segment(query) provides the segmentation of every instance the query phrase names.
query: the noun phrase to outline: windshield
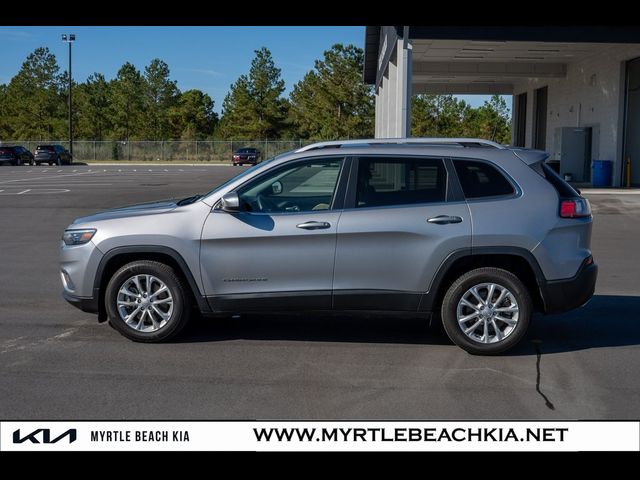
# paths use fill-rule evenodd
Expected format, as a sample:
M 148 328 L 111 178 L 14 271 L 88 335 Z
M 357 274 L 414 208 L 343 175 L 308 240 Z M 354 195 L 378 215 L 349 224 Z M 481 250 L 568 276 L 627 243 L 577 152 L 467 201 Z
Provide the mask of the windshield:
M 216 192 L 239 179 L 251 173 L 255 170 L 261 167 L 265 164 L 273 161 L 291 152 L 286 152 L 281 154 L 260 162 L 228 180 L 222 184 L 217 186 L 212 190 L 203 195 L 202 197 L 206 197 Z

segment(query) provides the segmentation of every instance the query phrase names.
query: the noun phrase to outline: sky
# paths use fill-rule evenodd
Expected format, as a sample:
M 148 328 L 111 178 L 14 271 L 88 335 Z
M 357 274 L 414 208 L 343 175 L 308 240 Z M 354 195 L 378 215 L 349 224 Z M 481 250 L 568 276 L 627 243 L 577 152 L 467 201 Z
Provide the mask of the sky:
M 62 71 L 67 69 L 68 57 L 67 44 L 61 41 L 61 33 L 75 33 L 76 39 L 73 45 L 72 73 L 75 82 L 83 82 L 94 72 L 103 73 L 107 79 L 114 78 L 119 68 L 127 61 L 132 63 L 141 71 L 154 58 L 159 58 L 169 65 L 172 79 L 177 81 L 179 90 L 199 89 L 209 94 L 215 103 L 215 111 L 220 112 L 223 100 L 231 85 L 242 73 L 247 73 L 255 50 L 265 46 L 271 51 L 276 64 L 282 71 L 287 95 L 296 83 L 313 67 L 316 60 L 335 43 L 352 44 L 364 47 L 364 26 L 296 27 L 193 27 L 107 27 L 66 26 L 52 27 L 0 27 L 0 83 L 7 83 L 17 73 L 28 54 L 40 47 L 48 47 L 57 59 Z M 487 97 L 474 95 L 461 97 L 475 106 L 481 105 Z

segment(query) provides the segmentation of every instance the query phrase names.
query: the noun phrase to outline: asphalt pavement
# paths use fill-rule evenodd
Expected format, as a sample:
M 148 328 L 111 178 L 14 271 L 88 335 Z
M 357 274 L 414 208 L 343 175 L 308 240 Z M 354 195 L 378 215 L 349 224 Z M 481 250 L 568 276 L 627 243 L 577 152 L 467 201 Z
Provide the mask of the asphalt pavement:
M 498 357 L 473 357 L 452 344 L 439 326 L 428 327 L 424 320 L 358 316 L 256 315 L 224 320 L 198 319 L 173 343 L 154 345 L 132 343 L 92 315 L 77 310 L 62 299 L 58 268 L 58 244 L 62 231 L 74 218 L 108 208 L 207 191 L 239 171 L 240 167 L 137 165 L 54 167 L 0 167 L 0 419 L 449 419 L 639 419 L 640 413 L 640 258 L 637 249 L 640 232 L 640 195 L 587 194 L 594 209 L 593 253 L 601 268 L 595 296 L 586 307 L 566 314 L 536 318 L 526 338 L 515 350 Z

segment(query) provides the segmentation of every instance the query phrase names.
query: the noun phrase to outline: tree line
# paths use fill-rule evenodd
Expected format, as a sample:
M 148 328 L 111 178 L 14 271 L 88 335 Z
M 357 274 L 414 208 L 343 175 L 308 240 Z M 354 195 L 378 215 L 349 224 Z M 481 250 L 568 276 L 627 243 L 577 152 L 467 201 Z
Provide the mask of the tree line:
M 235 81 L 224 99 L 220 117 L 214 110 L 214 102 L 209 95 L 197 89 L 181 91 L 171 78 L 169 66 L 161 59 L 154 59 L 141 71 L 127 61 L 112 80 L 107 80 L 101 72 L 90 75 L 85 82 L 73 84 L 74 137 L 79 140 L 102 140 L 319 139 L 365 138 L 374 136 L 374 87 L 364 84 L 362 77 L 364 50 L 352 45 L 336 44 L 324 53 L 323 58 L 315 61 L 314 67 L 293 88 L 287 98 L 281 72 L 267 47 L 256 51 L 248 71 Z M 38 140 L 67 138 L 68 73 L 61 70 L 54 55 L 44 46 L 32 52 L 9 83 L 0 85 L 0 140 Z M 470 136 L 491 139 L 505 143 L 510 142 L 510 115 L 505 101 L 496 95 L 476 109 L 452 95 L 423 95 L 412 98 L 412 136 Z

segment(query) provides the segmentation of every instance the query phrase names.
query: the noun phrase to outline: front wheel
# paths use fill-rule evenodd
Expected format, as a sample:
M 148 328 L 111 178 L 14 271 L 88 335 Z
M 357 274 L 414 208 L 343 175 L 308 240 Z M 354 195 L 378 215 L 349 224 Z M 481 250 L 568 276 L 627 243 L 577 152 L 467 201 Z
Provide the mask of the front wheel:
M 485 267 L 470 271 L 458 278 L 449 288 L 444 297 L 441 310 L 443 324 L 449 338 L 457 345 L 472 354 L 485 355 L 493 355 L 501 353 L 515 346 L 523 337 L 527 331 L 532 313 L 532 299 L 526 287 L 512 272 L 497 268 Z
M 187 287 L 179 275 L 169 266 L 160 262 L 143 260 L 132 262 L 121 267 L 110 279 L 105 294 L 105 304 L 110 324 L 124 336 L 136 342 L 156 343 L 169 340 L 177 335 L 188 322 L 191 309 Z

